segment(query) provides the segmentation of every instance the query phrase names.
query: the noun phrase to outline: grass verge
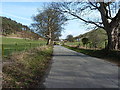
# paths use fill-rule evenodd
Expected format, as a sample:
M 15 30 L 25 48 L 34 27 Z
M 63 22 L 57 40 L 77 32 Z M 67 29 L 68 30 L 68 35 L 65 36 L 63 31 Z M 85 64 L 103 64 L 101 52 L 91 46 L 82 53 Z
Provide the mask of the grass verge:
M 41 81 L 45 73 L 45 72 L 49 65 L 49 61 L 51 60 L 52 54 L 52 47 L 48 46 L 41 46 L 43 47 L 38 47 L 30 50 L 24 51 L 17 53 L 12 54 L 9 58 L 6 58 L 10 60 L 7 60 L 12 62 L 4 63 L 3 68 L 3 88 L 34 88 L 38 86 L 38 85 Z
M 65 47 L 75 51 L 78 52 L 91 56 L 103 59 L 109 61 L 118 65 L 119 67 L 120 65 L 120 51 L 111 51 L 107 52 L 104 50 L 96 50 L 86 49 L 82 49 L 77 47 L 63 46 Z

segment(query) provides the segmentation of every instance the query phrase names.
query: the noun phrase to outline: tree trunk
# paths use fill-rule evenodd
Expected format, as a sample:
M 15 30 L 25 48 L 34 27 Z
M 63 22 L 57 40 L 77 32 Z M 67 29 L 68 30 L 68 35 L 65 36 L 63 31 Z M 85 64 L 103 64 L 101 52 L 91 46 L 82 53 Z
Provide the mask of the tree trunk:
M 119 26 L 115 26 L 114 28 L 107 28 L 110 30 L 106 30 L 109 32 L 107 32 L 108 38 L 108 44 L 106 48 L 108 50 L 118 50 L 119 48 L 119 42 L 120 44 L 119 39 Z
M 49 28 L 49 35 L 47 35 L 48 39 L 47 41 L 47 45 L 52 45 L 53 44 L 52 39 L 52 33 L 50 27 Z
M 113 47 L 112 42 L 112 36 L 111 32 L 107 32 L 108 39 L 108 43 L 105 49 L 108 50 L 112 50 Z
M 119 30 L 118 39 L 118 49 L 120 49 L 120 32 Z M 119 29 L 120 31 L 120 28 Z
M 116 28 L 115 29 L 113 33 L 114 33 L 113 37 L 114 36 L 113 40 L 114 38 L 114 49 L 117 50 L 119 49 L 119 35 L 118 37 L 119 32 L 119 28 L 118 27 Z
M 120 25 L 120 10 L 119 8 L 118 12 L 115 17 L 110 20 L 112 21 L 109 21 L 109 17 L 107 16 L 109 16 L 108 12 L 109 10 L 107 8 L 106 4 L 104 2 L 100 2 L 100 7 L 97 9 L 100 11 L 103 24 L 105 30 L 106 30 L 108 37 L 108 44 L 106 48 L 108 50 L 118 50 L 119 44 L 119 39 L 118 35 L 119 37 L 119 33 L 120 29 L 119 31 Z
M 48 38 L 46 46 L 47 45 L 51 45 L 51 41 L 52 42 L 50 38 Z

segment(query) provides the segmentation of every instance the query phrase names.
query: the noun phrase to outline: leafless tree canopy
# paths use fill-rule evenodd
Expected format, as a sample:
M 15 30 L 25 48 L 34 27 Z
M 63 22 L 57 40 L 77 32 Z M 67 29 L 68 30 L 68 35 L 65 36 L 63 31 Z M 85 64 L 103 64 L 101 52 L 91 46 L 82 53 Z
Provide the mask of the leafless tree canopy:
M 63 13 L 60 12 L 54 9 L 55 8 L 50 5 L 46 6 L 48 7 L 45 7 L 43 11 L 39 12 L 39 14 L 34 17 L 34 19 L 35 23 L 31 25 L 36 29 L 36 30 L 40 32 L 40 34 L 48 40 L 47 45 L 52 44 L 52 41 L 59 39 L 60 35 L 61 37 L 61 32 L 63 28 L 62 26 L 64 25 L 66 20 L 67 20 Z

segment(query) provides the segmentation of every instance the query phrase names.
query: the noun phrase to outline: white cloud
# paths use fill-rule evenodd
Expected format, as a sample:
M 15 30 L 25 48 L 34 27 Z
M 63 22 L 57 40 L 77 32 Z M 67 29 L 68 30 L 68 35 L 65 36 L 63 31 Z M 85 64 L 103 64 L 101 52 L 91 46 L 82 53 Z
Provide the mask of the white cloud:
M 26 18 L 18 16 L 8 13 L 3 12 L 3 14 L 13 17 L 24 20 L 31 21 L 31 19 Z

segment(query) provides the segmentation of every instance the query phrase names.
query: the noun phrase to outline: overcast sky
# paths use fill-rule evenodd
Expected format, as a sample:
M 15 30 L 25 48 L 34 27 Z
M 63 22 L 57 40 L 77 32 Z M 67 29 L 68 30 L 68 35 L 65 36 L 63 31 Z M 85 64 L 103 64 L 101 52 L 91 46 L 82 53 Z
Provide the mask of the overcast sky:
M 0 15 L 3 16 L 10 18 L 11 18 L 11 19 L 23 24 L 24 25 L 30 26 L 31 23 L 33 23 L 32 16 L 36 15 L 38 11 L 37 12 L 38 7 L 40 9 L 42 9 L 43 3 L 41 2 L 2 2 L 2 9 L 0 11 Z M 72 20 L 68 21 L 66 25 L 63 27 L 65 28 L 63 32 L 62 31 L 62 36 L 61 38 L 65 39 L 67 35 L 72 34 L 73 36 L 77 36 L 86 32 L 87 32 L 89 31 L 85 29 L 88 28 L 79 20 Z

